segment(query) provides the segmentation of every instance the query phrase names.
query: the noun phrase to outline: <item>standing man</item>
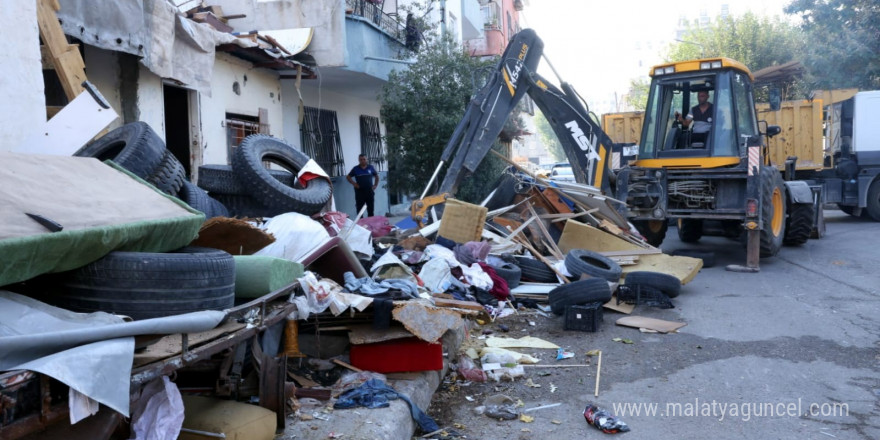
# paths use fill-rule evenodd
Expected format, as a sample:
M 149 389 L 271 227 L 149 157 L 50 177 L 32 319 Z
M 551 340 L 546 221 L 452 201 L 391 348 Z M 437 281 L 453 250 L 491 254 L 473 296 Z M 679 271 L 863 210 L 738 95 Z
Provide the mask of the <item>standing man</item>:
M 374 214 L 374 192 L 377 187 L 379 181 L 379 177 L 377 172 L 372 165 L 368 164 L 366 156 L 362 153 L 358 157 L 359 164 L 351 169 L 347 176 L 347 181 L 354 186 L 357 212 L 359 212 L 366 203 L 367 209 L 367 216 L 371 218 Z

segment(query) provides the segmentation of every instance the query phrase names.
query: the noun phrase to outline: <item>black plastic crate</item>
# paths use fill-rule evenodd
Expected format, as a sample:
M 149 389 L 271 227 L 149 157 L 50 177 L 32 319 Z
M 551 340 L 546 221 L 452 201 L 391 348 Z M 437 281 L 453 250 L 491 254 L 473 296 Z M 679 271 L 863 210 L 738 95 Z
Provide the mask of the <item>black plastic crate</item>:
M 597 302 L 584 305 L 579 305 L 567 306 L 565 309 L 565 317 L 564 330 L 573 330 L 589 332 L 593 332 L 597 331 L 602 321 L 602 303 Z

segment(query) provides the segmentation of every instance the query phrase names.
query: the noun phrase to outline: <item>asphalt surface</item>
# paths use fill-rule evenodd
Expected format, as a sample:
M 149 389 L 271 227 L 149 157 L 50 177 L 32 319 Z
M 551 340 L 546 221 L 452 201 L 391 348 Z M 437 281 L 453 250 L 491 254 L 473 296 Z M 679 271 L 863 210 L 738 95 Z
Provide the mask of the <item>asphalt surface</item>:
M 753 274 L 727 272 L 726 264 L 744 264 L 745 252 L 738 242 L 718 237 L 705 237 L 696 246 L 680 243 L 673 227 L 662 247 L 666 252 L 683 247 L 715 251 L 718 264 L 702 270 L 674 301 L 673 310 L 638 306 L 633 314 L 687 323 L 677 334 L 651 334 L 613 324 L 622 315 L 606 311 L 599 333 L 563 331 L 563 318 L 523 315 L 509 320 L 510 336 L 530 335 L 550 340 L 576 355 L 571 359 L 556 362 L 554 350 L 523 350 L 542 359 L 544 365 L 597 363 L 584 353 L 595 348 L 603 351 L 599 398 L 594 396 L 596 367 L 526 368 L 526 376 L 511 382 L 471 384 L 447 380 L 435 394 L 430 413 L 442 425 L 473 439 L 569 439 L 600 438 L 606 435 L 587 425 L 581 413 L 588 402 L 617 413 L 632 429 L 622 439 L 880 439 L 880 223 L 854 218 L 835 210 L 826 210 L 827 236 L 798 247 L 784 247 L 777 257 L 761 260 L 761 272 Z M 525 408 L 558 403 L 556 407 L 529 412 L 534 422 L 492 420 L 473 411 L 486 397 L 502 394 L 521 400 Z M 613 342 L 613 338 L 632 339 L 632 344 Z M 498 331 L 498 324 L 484 326 L 485 330 Z M 540 387 L 526 386 L 527 378 Z

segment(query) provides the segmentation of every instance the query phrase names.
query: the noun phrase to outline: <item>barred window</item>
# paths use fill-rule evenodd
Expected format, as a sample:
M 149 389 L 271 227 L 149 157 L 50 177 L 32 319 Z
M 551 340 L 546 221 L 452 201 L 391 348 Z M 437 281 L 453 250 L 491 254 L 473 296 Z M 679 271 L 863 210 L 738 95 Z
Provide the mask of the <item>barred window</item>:
M 365 115 L 360 115 L 360 122 L 361 144 L 361 154 L 365 155 L 369 163 L 378 171 L 384 171 L 386 163 L 385 152 L 382 141 L 379 122 L 379 118 Z
M 331 176 L 341 176 L 346 174 L 345 166 L 342 154 L 342 149 L 336 112 L 312 107 L 305 107 L 303 122 L 301 126 L 301 144 L 304 153 L 313 159 Z
M 231 113 L 226 113 L 225 123 L 227 138 L 227 161 L 231 161 L 234 149 L 237 148 L 246 137 L 255 134 L 269 134 L 268 113 L 266 109 L 260 108 L 258 111 L 258 116 L 253 116 Z

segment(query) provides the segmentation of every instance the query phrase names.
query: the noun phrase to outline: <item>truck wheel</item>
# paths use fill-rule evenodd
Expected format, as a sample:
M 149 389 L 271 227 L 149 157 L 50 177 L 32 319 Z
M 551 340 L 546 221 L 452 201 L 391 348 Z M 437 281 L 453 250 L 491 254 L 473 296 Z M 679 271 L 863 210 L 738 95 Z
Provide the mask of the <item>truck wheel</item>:
M 768 257 L 775 256 L 780 250 L 785 232 L 786 209 L 784 184 L 778 170 L 772 167 L 763 166 L 759 175 L 762 200 L 761 212 L 763 225 L 760 234 L 760 257 Z
M 870 185 L 867 196 L 866 210 L 871 219 L 875 221 L 880 221 L 880 180 L 876 180 Z
M 252 196 L 268 207 L 310 215 L 319 212 L 332 195 L 331 183 L 323 178 L 316 178 L 309 181 L 305 187 L 299 187 L 298 183 L 293 187 L 285 185 L 274 177 L 263 165 L 264 160 L 276 164 L 296 175 L 309 161 L 309 157 L 280 140 L 266 135 L 252 135 L 247 137 L 233 153 L 232 165 L 239 182 L 250 191 Z
M 783 244 L 789 246 L 798 246 L 807 242 L 812 232 L 813 216 L 813 205 L 803 204 L 794 204 L 786 222 L 785 233 Z
M 703 234 L 703 221 L 696 219 L 678 219 L 678 233 L 680 241 L 687 243 L 695 243 L 699 241 Z
M 565 306 L 578 305 L 599 302 L 604 303 L 610 300 L 612 295 L 608 282 L 600 278 L 591 278 L 560 285 L 549 292 L 548 297 L 552 312 L 557 315 L 562 315 L 565 311 Z
M 651 245 L 658 248 L 664 240 L 668 229 L 668 221 L 664 219 L 665 220 L 635 220 L 633 223 L 640 234 L 645 237 L 646 241 Z

